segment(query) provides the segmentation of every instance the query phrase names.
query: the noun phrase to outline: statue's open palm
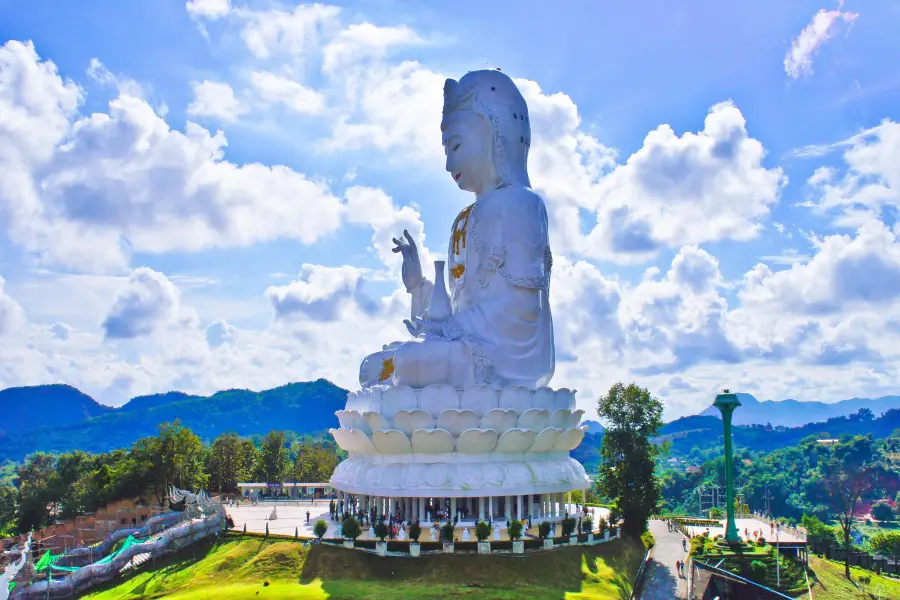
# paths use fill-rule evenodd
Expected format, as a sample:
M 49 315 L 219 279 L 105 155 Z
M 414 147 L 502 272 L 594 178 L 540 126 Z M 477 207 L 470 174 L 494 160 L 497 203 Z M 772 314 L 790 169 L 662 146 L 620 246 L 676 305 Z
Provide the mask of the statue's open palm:
M 393 238 L 393 242 L 397 245 L 391 250 L 395 253 L 401 253 L 403 259 L 402 266 L 402 280 L 407 290 L 410 291 L 420 286 L 424 280 L 421 264 L 417 247 L 413 239 L 408 232 L 408 230 L 404 230 L 404 239 Z

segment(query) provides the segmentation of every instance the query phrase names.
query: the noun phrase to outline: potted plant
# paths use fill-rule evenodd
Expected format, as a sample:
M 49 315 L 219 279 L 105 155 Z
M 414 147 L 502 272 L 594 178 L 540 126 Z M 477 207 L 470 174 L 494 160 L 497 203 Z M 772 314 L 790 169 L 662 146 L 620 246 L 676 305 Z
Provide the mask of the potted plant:
M 355 540 L 361 533 L 361 528 L 359 522 L 353 518 L 343 520 L 341 528 L 341 535 L 345 540 L 343 544 L 345 548 L 353 548 L 355 545 Z
M 317 520 L 314 526 L 314 533 L 318 540 L 321 542 L 328 529 L 327 523 L 323 520 Z
M 575 532 L 577 521 L 574 517 L 568 517 L 563 519 L 561 526 L 563 537 L 569 537 L 569 541 L 570 545 L 577 545 L 577 536 Z
M 603 541 L 609 541 L 609 523 L 601 516 L 598 520 L 598 526 L 599 532 L 603 534 Z
M 454 552 L 454 526 L 451 520 L 441 527 L 441 537 L 443 541 L 443 551 L 449 553 Z
M 510 524 L 508 528 L 508 533 L 512 543 L 513 553 L 518 554 L 524 553 L 524 543 L 521 539 L 522 535 L 523 527 L 522 521 L 518 519 L 514 519 Z
M 539 538 L 543 540 L 543 549 L 553 549 L 553 539 L 548 537 L 550 535 L 551 525 L 549 521 L 542 521 L 538 526 L 538 530 Z
M 582 528 L 585 533 L 587 533 L 587 543 L 589 544 L 593 543 L 593 523 L 591 517 L 587 516 L 582 519 Z
M 490 554 L 491 550 L 490 542 L 487 541 L 491 533 L 491 529 L 490 524 L 485 521 L 478 521 L 476 524 L 475 533 L 478 541 L 477 550 L 478 554 Z
M 376 553 L 381 556 L 386 556 L 387 546 L 385 540 L 389 533 L 388 526 L 383 521 L 379 521 L 374 528 L 375 535 L 380 541 L 376 543 Z
M 409 546 L 410 552 L 410 556 L 416 557 L 420 557 L 420 545 L 418 540 L 422 532 L 419 522 L 415 521 L 409 526 L 409 536 L 410 542 Z

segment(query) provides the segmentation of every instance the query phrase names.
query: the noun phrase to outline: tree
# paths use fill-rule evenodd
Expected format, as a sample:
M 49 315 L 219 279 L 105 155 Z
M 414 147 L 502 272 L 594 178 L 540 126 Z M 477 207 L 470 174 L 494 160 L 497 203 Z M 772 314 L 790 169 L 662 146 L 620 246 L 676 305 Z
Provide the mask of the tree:
M 894 516 L 893 512 L 893 508 L 890 502 L 886 500 L 879 500 L 872 504 L 870 512 L 873 518 L 878 521 L 888 521 L 892 520 Z
M 321 540 L 327 532 L 328 528 L 327 523 L 323 520 L 317 520 L 314 526 L 314 533 L 319 540 Z
M 209 485 L 211 489 L 223 492 L 233 493 L 238 490 L 237 483 L 249 477 L 255 455 L 255 447 L 247 440 L 242 440 L 234 433 L 226 433 L 216 438 L 210 447 L 207 457 L 206 468 L 209 478 Z
M 54 502 L 49 491 L 50 481 L 54 476 L 55 458 L 50 454 L 39 452 L 27 457 L 25 463 L 16 469 L 19 482 L 19 502 L 16 519 L 19 531 L 23 532 L 41 528 L 50 523 L 51 517 L 58 509 L 58 503 Z
M 292 481 L 303 482 L 325 482 L 329 481 L 340 460 L 334 451 L 310 444 L 298 443 L 293 446 L 294 459 L 290 471 L 290 477 Z
M 285 444 L 285 436 L 283 432 L 271 431 L 263 438 L 258 458 L 257 475 L 260 480 L 266 483 L 280 483 L 284 482 L 288 464 L 288 454 Z
M 660 450 L 651 440 L 662 425 L 663 404 L 657 399 L 652 397 L 648 390 L 633 383 L 626 386 L 620 382 L 613 385 L 607 394 L 599 399 L 597 411 L 599 417 L 608 423 L 601 447 L 601 461 L 599 469 L 599 484 L 602 493 L 615 500 L 624 518 L 623 530 L 636 536 L 646 530 L 649 517 L 657 509 L 660 498 L 660 485 L 654 475 L 655 460 Z
M 341 533 L 342 537 L 352 540 L 355 540 L 361 533 L 361 528 L 359 523 L 356 519 L 351 517 L 343 521 L 341 529 Z
M 879 555 L 894 558 L 900 556 L 900 532 L 880 532 L 871 537 L 871 544 L 875 553 Z
M 483 542 L 488 539 L 491 533 L 491 528 L 488 522 L 479 520 L 476 524 L 475 531 L 477 540 L 480 542 Z
M 856 511 L 862 494 L 873 486 L 875 474 L 870 463 L 872 456 L 872 441 L 870 437 L 856 436 L 852 440 L 834 446 L 832 452 L 823 469 L 822 486 L 836 514 L 842 535 L 845 551 L 845 577 L 850 578 L 849 560 L 851 544 L 850 539 Z

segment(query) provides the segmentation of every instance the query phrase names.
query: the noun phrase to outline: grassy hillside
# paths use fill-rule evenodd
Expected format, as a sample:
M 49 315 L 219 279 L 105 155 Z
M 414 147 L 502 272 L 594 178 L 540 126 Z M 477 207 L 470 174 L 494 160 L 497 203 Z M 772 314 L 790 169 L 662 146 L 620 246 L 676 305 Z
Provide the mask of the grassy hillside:
M 180 600 L 261 598 L 419 600 L 452 598 L 562 600 L 610 600 L 628 597 L 631 582 L 643 555 L 643 546 L 636 540 L 618 540 L 590 548 L 578 547 L 558 550 L 550 553 L 520 557 L 506 556 L 446 555 L 414 559 L 402 557 L 382 557 L 325 545 L 304 546 L 294 541 L 279 541 L 229 535 L 220 545 L 211 547 L 196 561 L 189 556 L 172 559 L 169 564 L 139 573 L 115 586 L 86 596 L 95 600 L 128 600 L 138 598 L 165 598 Z
M 171 393 L 136 398 L 119 409 L 110 409 L 102 415 L 87 419 L 81 418 L 0 436 L 0 461 L 7 459 L 18 461 L 28 454 L 36 451 L 59 452 L 77 449 L 88 452 L 102 452 L 130 446 L 138 438 L 157 434 L 158 424 L 179 420 L 203 439 L 210 440 L 222 433 L 230 431 L 243 435 L 264 434 L 273 429 L 309 433 L 339 426 L 334 412 L 343 408 L 346 401 L 346 391 L 321 378 L 315 382 L 295 383 L 260 392 L 245 390 L 230 390 L 218 392 L 208 397 Z M 43 418 L 35 413 L 34 419 L 38 422 Z M 67 401 L 57 398 L 58 403 Z M 18 388 L 24 390 L 37 388 Z
M 828 560 L 812 555 L 810 559 L 810 567 L 816 576 L 810 578 L 812 597 L 816 600 L 884 600 L 900 598 L 900 580 L 883 577 L 866 570 L 851 567 L 851 575 L 854 581 L 862 588 L 862 592 L 852 583 L 844 577 L 844 567 L 842 563 Z M 870 578 L 868 583 L 860 582 L 860 578 Z M 809 594 L 804 594 L 801 599 L 806 600 L 810 598 Z

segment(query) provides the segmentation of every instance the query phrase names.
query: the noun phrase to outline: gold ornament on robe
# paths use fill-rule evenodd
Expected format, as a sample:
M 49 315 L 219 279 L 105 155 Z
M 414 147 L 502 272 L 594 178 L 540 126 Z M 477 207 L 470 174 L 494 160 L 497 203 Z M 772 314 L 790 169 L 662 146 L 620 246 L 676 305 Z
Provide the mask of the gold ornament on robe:
M 451 274 L 455 280 L 461 277 L 465 271 L 465 264 L 458 264 L 451 268 Z
M 383 382 L 389 379 L 393 375 L 395 367 L 393 355 L 389 358 L 383 359 L 382 364 L 382 368 L 379 377 L 379 381 Z
M 474 205 L 474 204 L 464 209 L 457 217 L 453 224 L 452 243 L 452 249 L 455 255 L 459 255 L 462 249 L 466 248 L 466 240 L 468 220 L 471 211 Z

